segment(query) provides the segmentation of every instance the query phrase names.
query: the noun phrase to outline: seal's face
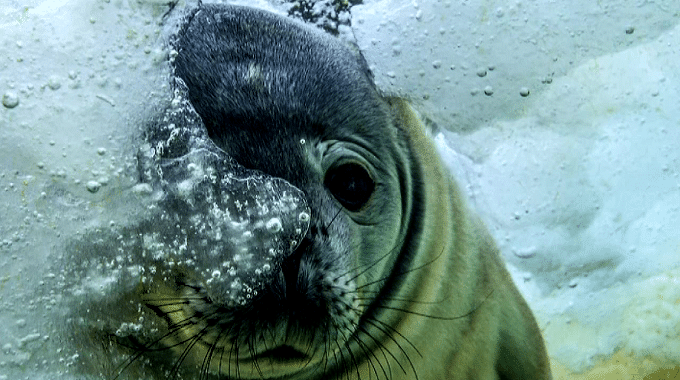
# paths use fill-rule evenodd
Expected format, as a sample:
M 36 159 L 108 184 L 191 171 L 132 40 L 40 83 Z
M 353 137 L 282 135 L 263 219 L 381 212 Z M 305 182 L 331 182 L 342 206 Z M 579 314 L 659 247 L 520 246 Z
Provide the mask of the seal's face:
M 362 56 L 334 38 L 291 20 L 253 9 L 223 5 L 204 5 L 188 16 L 173 45 L 173 97 L 151 123 L 138 157 L 141 190 L 150 195 L 141 201 L 141 221 L 86 233 L 66 249 L 68 266 L 61 280 L 74 295 L 66 328 L 72 334 L 71 347 L 82 361 L 81 372 L 119 379 L 215 378 L 224 379 L 386 379 L 394 380 L 551 379 L 549 364 L 538 326 L 503 265 L 493 241 L 475 216 L 470 214 L 416 112 L 403 100 L 379 96 Z
M 239 7 L 203 6 L 178 35 L 175 73 L 186 85 L 189 100 L 201 118 L 213 143 L 243 167 L 286 181 L 303 193 L 309 208 L 309 228 L 295 249 L 283 256 L 259 284 L 253 296 L 238 304 L 221 302 L 219 292 L 189 270 L 177 277 L 177 283 L 149 294 L 146 302 L 169 321 L 168 343 L 209 371 L 240 378 L 311 377 L 350 370 L 353 362 L 375 354 L 385 335 L 393 334 L 378 318 L 384 307 L 379 300 L 390 295 L 384 283 L 397 280 L 391 273 L 406 240 L 411 206 L 409 169 L 397 127 L 393 123 L 389 109 L 374 87 L 367 68 L 360 55 L 333 38 L 299 24 L 265 12 Z

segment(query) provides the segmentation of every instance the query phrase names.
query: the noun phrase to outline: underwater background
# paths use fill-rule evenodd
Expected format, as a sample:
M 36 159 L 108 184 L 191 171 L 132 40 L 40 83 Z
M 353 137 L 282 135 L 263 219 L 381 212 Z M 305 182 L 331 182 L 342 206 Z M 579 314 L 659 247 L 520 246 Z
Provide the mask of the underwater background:
M 578 0 L 448 1 L 366 0 L 362 2 L 300 1 L 235 1 L 297 16 L 301 5 L 310 5 L 302 16 L 360 46 L 382 91 L 410 98 L 429 122 L 439 148 L 474 209 L 481 215 L 497 240 L 515 280 L 536 315 L 545 336 L 556 379 L 680 379 L 680 4 L 675 0 Z M 147 115 L 169 96 L 165 15 L 171 7 L 163 0 L 3 0 L 0 4 L 0 307 L 0 379 L 69 379 L 77 358 L 59 350 L 59 330 L 53 325 L 69 292 L 52 285 L 60 273 L 61 248 L 71 239 L 93 230 L 125 225 L 137 218 L 150 193 L 137 186 L 136 143 Z M 105 294 L 106 278 L 85 277 L 78 291 Z

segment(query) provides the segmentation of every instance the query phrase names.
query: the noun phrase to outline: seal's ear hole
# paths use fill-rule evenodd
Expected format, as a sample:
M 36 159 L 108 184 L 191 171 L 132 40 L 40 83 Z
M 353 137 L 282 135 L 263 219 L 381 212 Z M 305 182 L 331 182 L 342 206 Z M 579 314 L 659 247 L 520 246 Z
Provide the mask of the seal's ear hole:
M 357 163 L 345 163 L 332 168 L 326 173 L 324 181 L 325 186 L 340 203 L 349 211 L 357 211 L 369 200 L 376 185 L 365 167 Z

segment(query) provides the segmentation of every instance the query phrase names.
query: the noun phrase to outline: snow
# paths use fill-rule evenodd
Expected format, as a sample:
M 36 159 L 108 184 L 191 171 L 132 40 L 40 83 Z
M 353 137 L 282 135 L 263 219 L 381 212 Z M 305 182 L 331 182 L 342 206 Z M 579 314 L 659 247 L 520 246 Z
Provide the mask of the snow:
M 680 366 L 680 119 L 680 5 L 675 0 L 639 1 L 457 1 L 368 0 L 352 9 L 352 34 L 369 61 L 381 90 L 411 98 L 431 121 L 440 151 L 467 194 L 472 207 L 482 215 L 499 244 L 516 281 L 537 316 L 554 363 L 569 372 L 590 372 L 617 355 Z M 51 378 L 66 374 L 75 356 L 57 349 L 60 337 L 51 322 L 64 296 L 60 288 L 46 289 L 61 273 L 59 247 L 90 230 L 122 225 L 143 215 L 156 194 L 150 184 L 138 183 L 135 145 L 147 113 L 168 96 L 162 17 L 167 8 L 162 1 L 112 0 L 5 0 L 0 6 L 0 136 L 0 287 L 1 323 L 0 379 Z M 106 294 L 117 274 L 93 271 L 82 280 L 83 292 Z M 124 267 L 134 278 L 139 267 Z M 262 1 L 259 6 L 276 9 Z

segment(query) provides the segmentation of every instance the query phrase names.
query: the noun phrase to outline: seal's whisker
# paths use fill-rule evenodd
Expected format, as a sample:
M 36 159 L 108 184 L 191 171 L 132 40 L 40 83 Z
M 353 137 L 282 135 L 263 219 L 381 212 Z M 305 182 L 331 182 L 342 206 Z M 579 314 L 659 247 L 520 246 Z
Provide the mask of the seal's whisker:
M 441 320 L 448 320 L 448 321 L 460 319 L 468 317 L 478 310 L 491 296 L 493 293 L 493 288 L 481 301 L 466 313 L 458 316 L 453 316 L 449 317 L 439 316 L 423 313 L 416 312 L 411 310 L 394 307 L 389 306 L 381 304 L 375 305 L 376 308 L 386 309 L 423 317 Z M 366 304 L 360 304 L 361 307 L 365 307 L 374 304 L 370 302 Z M 408 302 L 426 304 L 430 303 L 428 302 L 406 301 Z M 362 300 L 372 300 L 369 298 L 365 298 Z
M 372 281 L 356 287 L 356 290 L 360 290 L 366 287 L 382 282 L 389 280 L 392 277 L 398 277 L 413 272 L 417 271 L 426 267 L 432 264 L 440 258 L 444 254 L 444 250 L 442 249 L 439 254 L 430 260 L 416 267 L 403 271 L 396 273 L 392 273 L 388 276 Z
M 359 372 L 359 365 L 351 350 L 348 346 L 342 346 L 342 349 L 346 350 L 349 355 L 349 357 L 351 361 L 351 363 L 354 367 L 356 369 L 357 379 L 361 379 L 361 375 Z M 345 335 L 343 329 L 338 332 L 341 333 L 343 338 L 345 342 L 349 341 L 350 337 Z M 348 380 L 349 378 L 349 371 L 351 371 L 351 367 L 347 372 Z M 338 346 L 340 346 L 340 343 L 338 343 Z
M 376 308 L 389 310 L 396 311 L 407 314 L 419 316 L 434 319 L 441 320 L 445 320 L 449 321 L 464 318 L 468 316 L 474 312 L 476 308 L 469 312 L 461 316 L 447 317 L 440 316 L 418 312 L 402 308 L 384 305 L 375 305 Z M 360 304 L 361 307 L 366 307 L 373 304 Z
M 235 339 L 232 342 L 231 349 L 229 352 L 229 358 L 228 362 L 229 364 L 228 371 L 228 375 L 226 376 L 231 376 L 231 366 L 234 361 L 232 361 L 232 356 L 235 352 L 236 360 L 236 369 L 235 367 L 236 378 L 240 378 L 240 370 L 238 356 L 239 358 L 238 349 L 238 341 L 239 340 Z
M 341 274 L 334 278 L 334 282 L 347 275 L 351 273 L 354 273 L 350 278 L 345 281 L 347 282 L 354 281 L 360 276 L 375 266 L 380 262 L 393 254 L 396 250 L 396 248 L 392 249 L 387 251 L 387 252 L 371 263 L 366 264 L 355 267 Z M 375 282 L 382 281 L 379 280 Z
M 393 297 L 381 296 L 380 299 L 386 301 L 405 302 L 414 304 L 431 305 L 435 305 L 442 304 L 446 299 L 442 300 L 432 301 L 419 301 L 411 299 L 405 298 Z M 360 301 L 373 301 L 376 297 L 365 297 L 357 296 L 356 299 Z M 362 293 L 374 293 L 377 297 L 382 292 L 374 291 L 365 291 Z M 358 292 L 346 292 L 350 294 L 356 293 L 360 293 Z
M 359 331 L 373 340 L 373 341 L 378 348 L 382 354 L 385 360 L 389 374 L 385 373 L 385 379 L 392 379 L 392 372 L 391 365 L 389 359 L 387 356 L 388 353 L 397 363 L 398 360 L 387 347 L 384 346 L 381 342 L 368 332 L 365 328 L 359 328 Z M 380 360 L 378 358 L 378 362 L 382 369 L 384 373 L 385 371 L 384 367 L 380 364 Z M 386 353 L 387 350 L 387 355 Z
M 345 346 L 340 344 L 336 336 L 335 343 L 338 348 L 338 352 L 340 355 L 340 362 L 342 365 L 342 370 L 345 374 L 347 380 L 351 380 L 350 375 L 352 368 L 351 366 L 354 365 L 356 368 L 356 364 L 352 357 L 350 362 L 350 360 L 346 360 L 346 357 L 343 351 L 347 350 L 350 355 L 349 350 Z M 358 373 L 358 367 L 357 369 L 357 375 Z
M 422 359 L 423 356 L 414 344 L 407 338 L 397 330 L 381 321 L 375 318 L 366 318 L 366 321 L 379 330 L 387 337 L 394 342 L 394 343 L 402 353 L 408 362 L 414 375 L 416 380 L 418 379 L 418 375 L 414 365 L 409 355 L 402 346 L 392 334 L 395 333 L 413 348 Z M 406 370 L 400 361 L 395 358 L 395 361 L 399 366 L 402 370 L 404 374 L 407 374 Z M 372 322 L 376 322 L 386 327 L 384 328 Z M 389 349 L 386 348 L 389 353 Z
M 394 360 L 394 361 L 399 367 L 404 374 L 407 374 L 406 368 L 405 368 L 391 350 L 385 346 L 385 344 L 368 333 L 367 329 L 362 329 L 359 331 L 375 340 L 377 346 L 382 347 Z M 398 342 L 394 338 L 391 334 L 380 328 L 374 325 L 380 331 L 387 337 L 395 343 L 399 349 L 408 359 L 408 355 Z M 391 372 L 391 366 L 390 368 L 390 374 Z
M 328 366 L 329 356 L 328 354 L 330 347 L 329 348 L 330 343 L 330 339 L 323 339 L 323 346 L 324 344 L 322 357 L 323 365 L 323 373 L 326 373 Z M 327 331 L 329 330 L 330 324 L 327 320 L 324 324 L 324 330 Z M 328 337 L 328 333 L 324 334 Z
M 342 210 L 343 209 L 338 209 L 337 211 L 331 220 L 326 227 L 326 230 L 334 223 L 337 217 L 341 214 Z
M 396 334 L 412 347 L 420 357 L 423 357 L 422 353 L 418 349 L 413 343 L 400 332 L 396 329 L 388 324 L 376 318 L 370 318 L 366 320 L 366 321 L 389 337 L 398 344 L 392 334 Z M 380 326 L 376 325 L 379 324 Z
M 369 365 L 373 371 L 373 372 L 378 379 L 380 378 L 376 368 L 373 362 L 373 358 L 377 361 L 383 372 L 386 376 L 385 370 L 380 361 L 371 351 L 365 343 L 360 339 L 358 335 L 353 335 L 352 338 L 362 350 L 366 356 L 366 358 L 368 361 Z
M 212 341 L 209 345 L 209 347 L 203 359 L 200 372 L 201 374 L 205 374 L 205 379 L 207 379 L 210 371 L 210 365 L 214 357 L 215 351 L 218 347 L 223 330 L 220 330 L 217 335 Z M 221 347 L 220 350 L 224 350 Z
M 207 328 L 204 328 L 189 339 L 184 343 L 189 342 L 183 349 L 182 352 L 179 356 L 172 368 L 170 373 L 173 374 L 169 377 L 172 378 L 178 375 L 180 369 L 182 364 L 186 359 L 194 347 L 201 339 L 207 332 Z

